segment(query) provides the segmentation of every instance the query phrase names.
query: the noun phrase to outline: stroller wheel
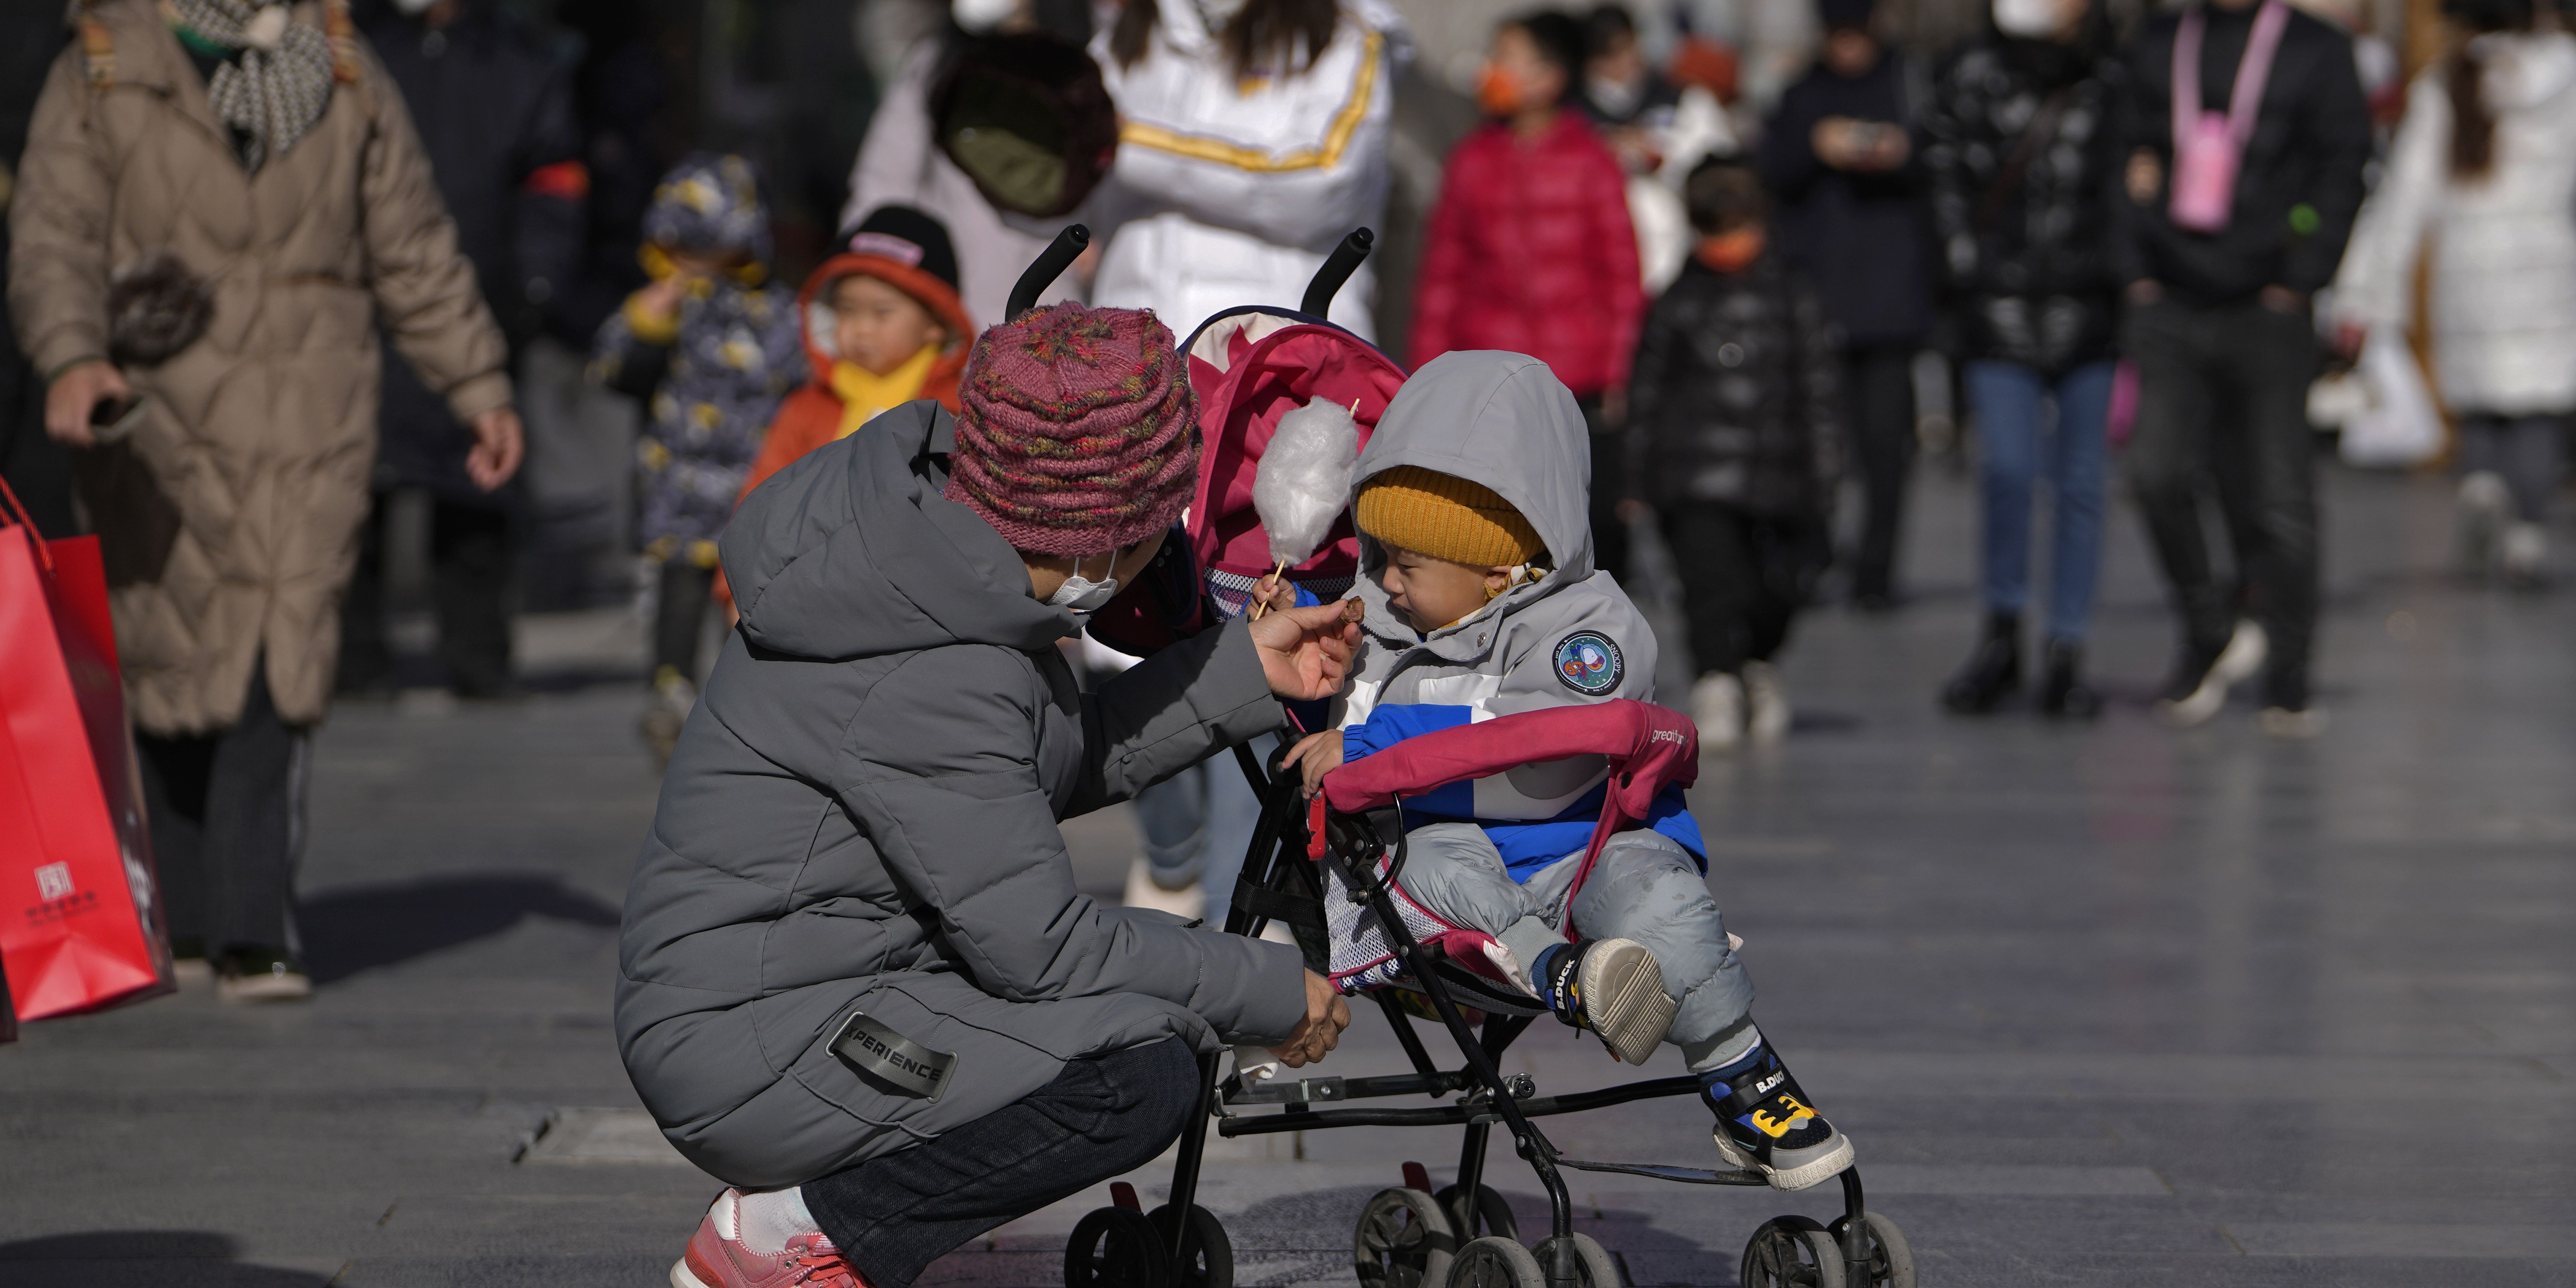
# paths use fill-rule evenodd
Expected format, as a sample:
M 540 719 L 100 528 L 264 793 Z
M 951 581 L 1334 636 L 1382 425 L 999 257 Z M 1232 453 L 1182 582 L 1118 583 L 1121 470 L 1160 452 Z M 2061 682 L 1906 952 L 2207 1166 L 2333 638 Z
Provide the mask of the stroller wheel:
M 1870 1277 L 1866 1284 L 1848 1284 L 1848 1288 L 1915 1288 L 1915 1268 L 1909 1245 L 1901 1231 L 1891 1219 L 1876 1211 L 1868 1211 L 1864 1217 L 1864 1230 L 1870 1245 Z M 1846 1216 L 1838 1218 L 1827 1227 L 1828 1234 L 1839 1244 L 1850 1219 Z
M 1179 1288 L 1232 1288 L 1232 1260 L 1230 1238 L 1217 1218 L 1204 1207 L 1193 1205 L 1189 1209 L 1189 1225 L 1183 1246 L 1183 1257 L 1171 1282 Z M 1167 1203 L 1148 1214 L 1160 1238 L 1169 1246 L 1175 1209 Z
M 1846 1280 L 1840 1247 L 1822 1225 L 1804 1216 L 1781 1216 L 1763 1224 L 1748 1241 L 1739 1280 L 1740 1288 L 1845 1288 Z
M 1475 1239 L 1459 1250 L 1447 1281 L 1448 1288 L 1546 1288 L 1547 1281 L 1535 1256 L 1516 1241 L 1497 1237 Z
M 1551 1238 L 1543 1240 L 1535 1256 L 1543 1270 L 1562 1271 L 1570 1269 L 1572 1274 L 1551 1273 L 1546 1276 L 1549 1283 L 1571 1283 L 1580 1288 L 1623 1288 L 1624 1282 L 1617 1264 L 1606 1250 L 1590 1236 L 1577 1233 L 1564 1240 Z
M 1437 1200 L 1423 1190 L 1399 1187 L 1379 1191 L 1362 1209 L 1353 1239 L 1356 1275 L 1363 1288 L 1442 1288 L 1448 1281 L 1457 1243 L 1451 1221 Z
M 1168 1288 L 1176 1282 L 1170 1256 L 1152 1221 L 1140 1212 L 1118 1206 L 1096 1209 L 1082 1218 L 1068 1239 L 1065 1266 L 1066 1288 Z
M 1488 1185 L 1479 1185 L 1471 1213 L 1461 1201 L 1459 1187 L 1453 1184 L 1439 1189 L 1435 1197 L 1448 1215 L 1457 1234 L 1469 1240 L 1488 1234 L 1517 1240 L 1516 1218 L 1508 1204 L 1498 1192 Z

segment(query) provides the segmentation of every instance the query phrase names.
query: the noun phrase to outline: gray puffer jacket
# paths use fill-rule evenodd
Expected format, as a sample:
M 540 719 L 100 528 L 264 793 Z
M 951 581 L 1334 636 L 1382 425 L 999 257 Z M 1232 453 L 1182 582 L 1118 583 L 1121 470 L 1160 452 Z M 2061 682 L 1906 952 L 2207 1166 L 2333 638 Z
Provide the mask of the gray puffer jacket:
M 722 560 L 743 615 L 680 739 L 626 900 L 616 1012 L 619 1046 L 634 1086 L 673 1144 L 709 1173 L 746 1188 L 795 1184 L 919 1142 L 1000 1109 L 1051 1081 L 1064 1061 L 1178 1036 L 1207 1052 L 1228 1041 L 1280 1041 L 1304 1015 L 1302 965 L 1296 949 L 1184 926 L 1168 915 L 1106 907 L 1077 892 L 1057 821 L 1103 806 L 1283 721 L 1242 623 L 1172 647 L 1084 696 L 1054 644 L 1076 630 L 1070 614 L 1034 601 L 1015 552 L 981 518 L 941 497 L 954 423 L 931 402 L 914 402 L 805 457 L 748 496 L 722 540 Z M 854 1010 L 955 1062 L 935 1100 L 864 1075 L 829 1048 Z

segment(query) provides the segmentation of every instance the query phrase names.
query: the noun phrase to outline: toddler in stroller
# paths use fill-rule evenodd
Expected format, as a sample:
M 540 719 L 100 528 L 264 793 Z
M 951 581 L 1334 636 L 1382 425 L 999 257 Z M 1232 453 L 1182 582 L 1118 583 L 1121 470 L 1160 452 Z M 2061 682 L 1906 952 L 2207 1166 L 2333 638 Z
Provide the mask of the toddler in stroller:
M 1592 567 L 1585 427 L 1571 393 L 1536 359 L 1495 352 L 1459 352 L 1430 362 L 1395 395 L 1359 462 L 1354 512 L 1362 543 L 1363 648 L 1329 729 L 1303 738 L 1285 757 L 1313 792 L 1334 768 L 1432 732 L 1528 712 L 1654 696 L 1655 637 L 1614 578 Z M 1407 861 L 1392 891 L 1416 939 L 1440 939 L 1450 960 L 1541 1002 L 1563 1021 L 1595 1032 L 1620 1061 L 1641 1065 L 1663 1041 L 1678 1046 L 1716 1116 L 1715 1145 L 1728 1162 L 1783 1189 L 1805 1189 L 1848 1168 L 1853 1148 L 1818 1112 L 1750 1018 L 1753 989 L 1704 882 L 1705 850 L 1677 783 L 1664 787 L 1628 828 L 1591 847 L 1608 789 L 1606 759 L 1588 754 L 1524 766 L 1415 795 L 1403 803 Z M 1386 930 L 1338 880 L 1325 891 L 1334 980 L 1350 993 L 1392 982 L 1407 968 Z

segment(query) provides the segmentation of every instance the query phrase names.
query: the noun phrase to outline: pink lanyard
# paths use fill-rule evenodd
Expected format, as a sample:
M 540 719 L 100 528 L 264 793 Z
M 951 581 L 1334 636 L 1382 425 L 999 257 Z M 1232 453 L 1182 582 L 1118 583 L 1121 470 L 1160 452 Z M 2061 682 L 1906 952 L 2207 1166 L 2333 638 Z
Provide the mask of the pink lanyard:
M 2265 0 L 2254 21 L 2231 91 L 2227 125 L 2231 139 L 2240 150 L 2252 135 L 2269 72 L 2290 15 L 2285 0 Z M 2200 56 L 2206 20 L 2205 2 L 2188 8 L 2179 21 L 2173 54 L 2171 108 L 2173 143 L 2178 149 L 2191 134 L 2201 114 Z

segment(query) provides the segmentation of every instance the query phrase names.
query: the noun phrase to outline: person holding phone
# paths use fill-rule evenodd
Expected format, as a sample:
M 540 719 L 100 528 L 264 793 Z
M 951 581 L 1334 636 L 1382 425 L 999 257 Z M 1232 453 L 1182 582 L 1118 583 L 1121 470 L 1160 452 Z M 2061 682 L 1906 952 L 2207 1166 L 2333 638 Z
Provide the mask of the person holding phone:
M 1930 248 L 1922 201 L 1922 172 L 1910 132 L 1917 111 L 1907 58 L 1882 44 L 1871 29 L 1875 0 L 1821 0 L 1819 11 L 1826 35 L 1815 65 L 1785 92 L 1763 135 L 1759 159 L 1764 180 L 1780 204 L 1777 227 L 1787 262 L 1817 284 L 1827 315 L 1840 334 L 1849 442 L 1863 487 L 1864 517 L 1851 578 L 1852 601 L 1866 611 L 1885 610 L 1896 602 L 1897 545 L 1916 436 L 1912 363 L 1935 319 L 1930 292 Z
M 83 37 L 55 58 L 36 106 L 10 217 L 9 306 L 23 347 L 46 380 L 45 430 L 76 452 L 76 486 L 104 547 L 128 706 L 134 720 L 174 948 L 186 964 L 210 960 L 227 1001 L 307 997 L 311 982 L 293 954 L 292 888 L 310 730 L 327 709 L 337 652 L 338 605 L 354 564 L 378 429 L 379 327 L 471 433 L 465 470 L 476 488 L 496 489 L 516 471 L 523 451 L 503 336 L 481 296 L 398 90 L 351 27 L 343 0 L 297 7 L 232 0 L 90 0 L 74 9 Z M 158 252 L 211 298 L 203 333 L 151 366 L 110 361 L 114 288 Z

